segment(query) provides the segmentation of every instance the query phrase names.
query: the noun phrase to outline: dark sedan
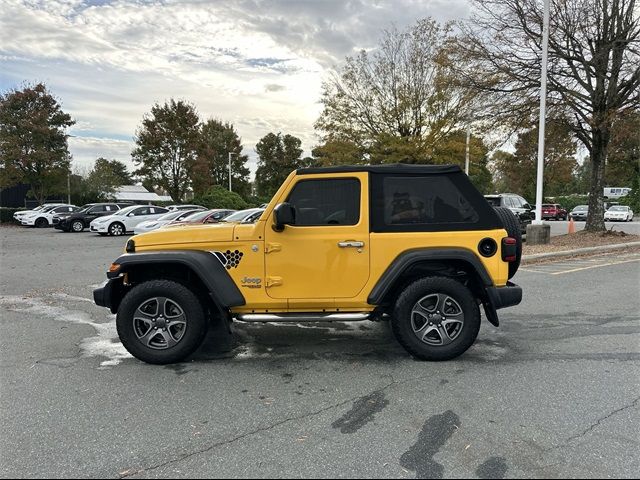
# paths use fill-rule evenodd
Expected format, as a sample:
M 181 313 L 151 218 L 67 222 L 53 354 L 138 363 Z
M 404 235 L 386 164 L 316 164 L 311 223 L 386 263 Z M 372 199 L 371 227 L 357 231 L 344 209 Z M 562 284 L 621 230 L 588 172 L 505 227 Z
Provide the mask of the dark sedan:
M 95 219 L 102 216 L 111 215 L 120 209 L 122 204 L 112 203 L 96 203 L 84 205 L 80 211 L 67 215 L 59 215 L 53 218 L 54 228 L 67 232 L 82 232 Z

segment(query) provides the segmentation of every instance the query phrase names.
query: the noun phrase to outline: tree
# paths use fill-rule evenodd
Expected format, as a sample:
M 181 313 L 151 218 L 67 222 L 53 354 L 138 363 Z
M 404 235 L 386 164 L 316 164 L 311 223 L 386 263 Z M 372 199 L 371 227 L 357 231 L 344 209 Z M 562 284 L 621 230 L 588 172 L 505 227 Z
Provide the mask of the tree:
M 248 206 L 247 202 L 236 192 L 231 192 L 226 188 L 220 185 L 214 185 L 205 192 L 194 197 L 193 202 L 208 208 L 219 208 L 234 209 L 238 210 L 247 208 Z
M 305 162 L 301 157 L 303 151 L 301 147 L 301 140 L 294 136 L 286 134 L 286 135 L 270 133 L 261 139 L 256 145 L 256 151 L 259 157 L 258 166 L 256 173 L 256 183 L 258 195 L 271 197 L 277 190 L 291 172 L 296 169 L 306 167 Z
M 469 144 L 469 177 L 472 182 L 481 193 L 486 194 L 491 193 L 493 189 L 493 184 L 492 175 L 488 167 L 489 160 L 488 155 L 489 149 L 481 137 L 471 134 Z M 463 170 L 465 166 L 466 142 L 466 131 L 462 130 L 456 130 L 451 132 L 446 136 L 435 146 L 433 163 L 440 164 L 454 164 L 460 166 Z
M 630 112 L 617 118 L 612 127 L 611 140 L 605 170 L 605 181 L 607 186 L 612 186 L 629 187 L 633 183 L 640 161 L 640 112 Z
M 329 137 L 321 144 L 315 147 L 312 151 L 312 155 L 316 163 L 320 166 L 349 165 L 359 165 L 367 163 L 367 159 L 365 149 L 361 146 L 349 140 L 343 140 Z
M 589 206 L 586 230 L 602 232 L 605 228 L 603 217 L 603 181 L 613 124 L 620 114 L 638 109 L 640 105 L 640 21 L 635 0 L 551 0 L 549 48 L 548 101 L 550 112 L 561 111 L 569 115 L 571 131 L 589 151 L 591 167 Z M 459 74 L 464 84 L 484 94 L 488 114 L 499 120 L 510 121 L 513 126 L 528 126 L 536 122 L 540 82 L 543 6 L 538 0 L 474 0 L 476 13 L 467 25 L 460 25 L 465 34 L 457 44 Z
M 157 103 L 151 108 L 151 113 L 144 116 L 141 126 L 136 133 L 135 141 L 136 147 L 132 152 L 133 161 L 139 168 L 135 173 L 143 178 L 143 184 L 158 186 L 169 194 L 176 201 L 181 201 L 190 187 L 192 171 L 197 155 L 200 144 L 199 118 L 194 106 L 181 100 L 176 102 L 172 99 L 161 106 Z
M 194 194 L 199 194 L 214 185 L 220 185 L 228 188 L 229 174 L 229 153 L 231 153 L 231 168 L 232 190 L 243 196 L 249 195 L 251 188 L 249 180 L 250 171 L 246 166 L 248 159 L 248 155 L 242 155 L 242 142 L 232 124 L 218 120 L 210 119 L 201 126 L 201 142 L 196 162 L 194 167 L 193 184 Z
M 93 168 L 87 177 L 87 185 L 89 190 L 93 193 L 96 198 L 107 199 L 115 190 L 115 188 L 124 185 L 130 185 L 134 182 L 125 164 L 115 159 L 109 160 L 101 157 L 96 160 Z
M 42 204 L 49 195 L 66 192 L 66 183 L 70 168 L 70 155 L 68 150 L 66 129 L 75 123 L 67 113 L 63 112 L 59 103 L 48 91 L 44 84 L 39 83 L 34 86 L 28 86 L 21 90 L 14 89 L 0 96 L 0 185 L 7 186 L 23 183 L 31 186 L 30 194 Z
M 364 152 L 366 161 L 372 163 L 386 163 L 400 161 L 412 163 L 431 163 L 435 146 L 465 118 L 469 117 L 474 104 L 469 90 L 459 88 L 451 75 L 449 51 L 452 40 L 450 25 L 440 25 L 430 18 L 418 22 L 407 31 L 390 30 L 385 32 L 376 50 L 371 54 L 363 50 L 355 57 L 346 57 L 346 63 L 339 73 L 323 85 L 322 101 L 324 108 L 315 126 L 324 133 L 323 142 L 336 147 L 353 146 L 346 156 L 352 157 L 362 164 L 360 152 Z
M 578 166 L 575 156 L 576 152 L 576 146 L 566 122 L 551 120 L 547 126 L 547 140 L 545 144 L 544 167 L 544 194 L 548 196 L 555 196 L 571 193 L 573 174 Z M 535 128 L 524 132 L 519 135 L 515 145 L 515 151 L 513 155 L 506 154 L 494 155 L 494 165 L 498 175 L 501 180 L 500 185 L 503 191 L 518 193 L 530 201 L 535 197 L 536 189 L 538 129 Z

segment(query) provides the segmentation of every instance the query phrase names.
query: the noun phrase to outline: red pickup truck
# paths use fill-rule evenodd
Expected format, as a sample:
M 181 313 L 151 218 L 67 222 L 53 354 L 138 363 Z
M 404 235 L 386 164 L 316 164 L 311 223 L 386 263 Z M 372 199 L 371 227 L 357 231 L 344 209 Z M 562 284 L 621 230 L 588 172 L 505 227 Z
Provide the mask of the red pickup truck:
M 546 219 L 565 220 L 567 219 L 567 210 L 562 207 L 561 205 L 557 204 L 542 204 L 542 219 Z

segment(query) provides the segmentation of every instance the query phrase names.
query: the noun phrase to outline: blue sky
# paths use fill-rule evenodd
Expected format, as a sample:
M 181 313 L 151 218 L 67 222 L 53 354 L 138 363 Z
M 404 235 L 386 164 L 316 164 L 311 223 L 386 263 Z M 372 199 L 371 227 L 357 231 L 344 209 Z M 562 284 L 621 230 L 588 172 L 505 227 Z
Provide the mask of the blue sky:
M 70 146 L 74 170 L 86 173 L 97 156 L 116 158 L 131 165 L 130 154 L 136 129 L 154 102 L 163 102 L 170 98 L 183 99 L 194 103 L 202 119 L 213 117 L 234 123 L 243 141 L 245 153 L 249 155 L 251 169 L 255 170 L 255 143 L 268 132 L 290 133 L 301 138 L 307 154 L 318 141 L 312 126 L 320 111 L 320 85 L 348 55 L 374 47 L 382 29 L 395 25 L 401 28 L 427 15 L 442 21 L 458 19 L 468 15 L 467 0 L 323 0 L 317 1 L 269 0 L 203 1 L 139 0 L 135 1 L 63 0 L 0 0 L 0 91 L 43 80 L 77 122 L 71 130 Z

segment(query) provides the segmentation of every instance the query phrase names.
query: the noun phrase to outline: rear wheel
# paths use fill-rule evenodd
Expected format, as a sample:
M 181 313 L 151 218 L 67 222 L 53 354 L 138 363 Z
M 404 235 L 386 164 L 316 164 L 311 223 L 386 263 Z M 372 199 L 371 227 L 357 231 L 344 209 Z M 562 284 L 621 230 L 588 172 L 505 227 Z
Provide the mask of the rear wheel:
M 453 359 L 464 353 L 474 342 L 477 337 L 480 326 L 480 315 L 478 305 L 471 291 L 459 282 L 450 278 L 442 277 L 427 277 L 410 284 L 401 294 L 397 301 L 391 321 L 392 330 L 397 340 L 411 355 L 422 360 L 440 361 Z
M 125 234 L 125 229 L 124 225 L 118 222 L 116 222 L 110 225 L 108 230 L 110 235 L 115 236 L 121 236 Z
M 516 239 L 516 260 L 508 264 L 508 278 L 511 279 L 516 273 L 519 267 L 522 254 L 522 237 L 521 230 L 518 219 L 515 216 L 508 208 L 500 207 L 496 207 L 495 210 L 502 222 L 504 227 L 507 232 L 508 236 Z
M 167 364 L 180 362 L 198 349 L 204 339 L 207 329 L 205 309 L 193 292 L 182 284 L 168 280 L 151 280 L 135 286 L 124 298 L 118 310 L 116 321 L 117 331 L 123 346 L 135 357 L 145 362 L 155 364 Z
M 78 233 L 83 231 L 85 227 L 84 228 L 84 223 L 80 220 L 74 220 L 71 226 L 71 231 L 75 232 L 73 233 Z

